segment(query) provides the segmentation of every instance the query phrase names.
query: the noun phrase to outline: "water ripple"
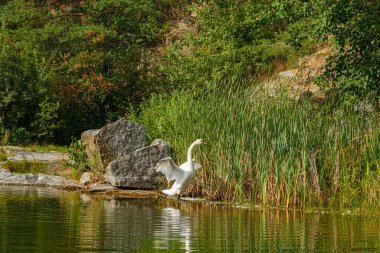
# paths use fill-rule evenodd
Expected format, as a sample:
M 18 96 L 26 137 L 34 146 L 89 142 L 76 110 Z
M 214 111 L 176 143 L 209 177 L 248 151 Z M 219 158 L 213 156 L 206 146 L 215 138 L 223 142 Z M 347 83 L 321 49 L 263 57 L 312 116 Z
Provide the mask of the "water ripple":
M 223 207 L 192 202 L 180 204 L 176 201 L 170 201 L 151 199 L 115 199 L 104 196 L 88 195 L 45 188 L 15 187 L 0 187 L 0 226 L 2 232 L 0 243 L 3 252 L 139 252 L 143 251 L 166 252 L 330 252 L 373 252 L 380 251 L 380 219 L 331 215 L 314 213 L 310 214 L 300 212 L 270 211 L 260 211 Z

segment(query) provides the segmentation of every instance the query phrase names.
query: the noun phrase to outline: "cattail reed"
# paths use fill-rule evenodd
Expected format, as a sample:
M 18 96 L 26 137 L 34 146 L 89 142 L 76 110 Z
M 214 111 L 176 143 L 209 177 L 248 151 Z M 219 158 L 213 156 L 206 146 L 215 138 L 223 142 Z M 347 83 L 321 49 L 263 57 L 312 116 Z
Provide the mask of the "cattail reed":
M 187 92 L 177 92 L 165 97 L 154 97 L 142 107 L 140 113 L 132 118 L 148 126 L 149 138 L 163 138 L 174 145 L 178 162 L 185 161 L 188 146 L 195 138 L 204 138 L 208 144 L 195 153 L 197 159 L 203 166 L 186 194 L 194 196 L 200 196 L 215 200 L 249 202 L 266 205 L 298 206 L 329 205 L 380 207 L 380 117 L 378 111 L 368 114 L 358 113 L 346 106 L 329 104 L 321 105 L 313 103 L 310 99 L 291 99 L 286 96 L 271 97 L 258 90 L 244 89 L 232 89 L 222 92 L 210 89 L 200 95 Z

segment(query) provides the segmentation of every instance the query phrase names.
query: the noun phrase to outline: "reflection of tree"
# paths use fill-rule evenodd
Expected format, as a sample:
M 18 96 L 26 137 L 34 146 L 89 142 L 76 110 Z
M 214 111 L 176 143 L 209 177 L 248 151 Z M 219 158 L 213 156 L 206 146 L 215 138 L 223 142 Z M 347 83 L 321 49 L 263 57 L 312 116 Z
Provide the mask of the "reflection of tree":
M 151 200 L 134 200 L 118 199 L 103 197 L 99 197 L 93 196 L 90 202 L 86 206 L 83 224 L 81 231 L 81 244 L 82 248 L 95 249 L 99 249 L 107 251 L 116 250 L 123 250 L 136 251 L 144 245 L 150 247 L 152 240 L 152 229 L 154 221 L 154 217 L 159 213 L 159 209 L 154 209 L 155 205 Z
M 77 241 L 78 227 L 80 223 L 80 215 L 78 211 L 80 207 L 80 202 L 75 198 L 79 195 L 52 189 L 18 186 L 0 187 L 0 197 L 1 201 L 0 210 L 0 224 L 1 234 L 0 238 L 1 252 L 50 252 L 54 248 L 65 248 L 67 252 L 76 250 Z

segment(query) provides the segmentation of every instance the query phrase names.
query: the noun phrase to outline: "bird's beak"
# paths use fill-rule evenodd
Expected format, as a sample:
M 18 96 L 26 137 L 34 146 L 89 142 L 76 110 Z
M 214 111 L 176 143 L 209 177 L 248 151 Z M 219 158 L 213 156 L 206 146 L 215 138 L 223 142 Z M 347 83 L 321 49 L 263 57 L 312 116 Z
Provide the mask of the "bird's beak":
M 202 141 L 202 144 L 208 144 L 204 141 Z

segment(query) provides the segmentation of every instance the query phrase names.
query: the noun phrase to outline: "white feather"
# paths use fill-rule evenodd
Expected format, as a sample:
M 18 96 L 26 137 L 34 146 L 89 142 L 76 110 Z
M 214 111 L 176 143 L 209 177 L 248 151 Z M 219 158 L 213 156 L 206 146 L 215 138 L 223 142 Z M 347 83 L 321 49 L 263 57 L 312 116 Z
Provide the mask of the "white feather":
M 184 175 L 184 171 L 179 167 L 177 165 L 170 156 L 169 158 L 165 158 L 159 161 L 156 166 L 155 169 L 157 172 L 162 172 L 166 177 L 168 181 L 176 180 L 180 180 L 183 176 Z
M 159 161 L 155 167 L 156 171 L 164 174 L 169 182 L 175 180 L 174 184 L 172 185 L 171 189 L 168 189 L 161 191 L 165 194 L 171 196 L 176 196 L 180 195 L 183 190 L 191 183 L 194 177 L 197 170 L 202 167 L 199 163 L 191 158 L 192 154 L 192 149 L 196 146 L 194 145 L 204 144 L 203 140 L 198 139 L 189 147 L 188 154 L 188 161 L 184 163 L 179 166 L 175 163 L 171 157 L 165 158 Z

